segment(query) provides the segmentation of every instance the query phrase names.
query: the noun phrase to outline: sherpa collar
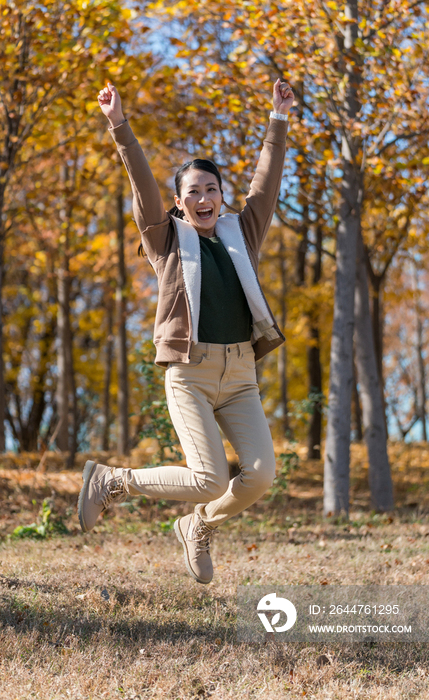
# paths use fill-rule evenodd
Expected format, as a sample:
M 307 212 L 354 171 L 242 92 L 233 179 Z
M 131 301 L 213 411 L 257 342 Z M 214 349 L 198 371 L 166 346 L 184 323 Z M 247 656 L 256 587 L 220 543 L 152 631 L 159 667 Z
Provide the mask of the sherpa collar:
M 268 340 L 274 340 L 279 337 L 259 284 L 255 271 L 251 263 L 239 221 L 239 215 L 228 213 L 218 218 L 215 227 L 215 233 L 220 238 L 232 261 L 240 281 L 253 317 L 253 341 L 264 335 Z M 198 326 L 200 311 L 201 281 L 201 258 L 199 238 L 196 230 L 191 224 L 173 216 L 179 240 L 179 251 L 185 288 L 190 307 L 192 330 L 192 339 L 194 343 L 198 343 Z

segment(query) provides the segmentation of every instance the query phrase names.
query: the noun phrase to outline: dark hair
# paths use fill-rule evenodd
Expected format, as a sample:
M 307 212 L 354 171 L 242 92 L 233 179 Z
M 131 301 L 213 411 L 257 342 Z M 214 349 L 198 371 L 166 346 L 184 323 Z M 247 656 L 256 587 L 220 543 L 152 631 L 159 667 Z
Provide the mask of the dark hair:
M 182 182 L 185 174 L 190 170 L 198 170 L 207 172 L 214 175 L 218 182 L 221 193 L 223 194 L 221 175 L 216 165 L 211 161 L 207 159 L 201 159 L 197 158 L 182 165 L 175 174 L 175 184 L 176 194 L 179 198 L 181 194 Z M 179 210 L 177 206 L 173 206 L 168 212 L 177 218 L 183 219 L 184 215 L 183 210 Z
M 221 175 L 216 165 L 211 161 L 207 159 L 199 159 L 197 158 L 182 165 L 175 174 L 175 183 L 176 195 L 180 197 L 183 178 L 186 172 L 192 169 L 197 170 L 204 171 L 214 175 L 218 182 L 220 190 L 223 196 Z M 169 210 L 169 213 L 177 218 L 182 219 L 184 218 L 184 214 L 183 210 L 179 210 L 176 205 Z M 144 256 L 144 251 L 141 243 L 138 250 L 138 255 Z M 227 208 L 238 214 L 239 212 L 229 205 L 223 202 Z

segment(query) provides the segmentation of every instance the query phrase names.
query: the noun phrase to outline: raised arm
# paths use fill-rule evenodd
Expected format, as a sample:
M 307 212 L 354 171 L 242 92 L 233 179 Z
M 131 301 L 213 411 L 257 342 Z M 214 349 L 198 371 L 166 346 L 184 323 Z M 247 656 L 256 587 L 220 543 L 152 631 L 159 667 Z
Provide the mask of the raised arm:
M 109 82 L 107 87 L 100 91 L 98 98 L 99 105 L 110 124 L 109 130 L 114 140 L 129 177 L 133 195 L 133 212 L 138 228 L 144 239 L 144 246 L 150 259 L 154 260 L 165 253 L 167 243 L 169 220 L 158 187 L 142 149 L 122 111 L 121 100 L 117 89 Z
M 294 95 L 289 85 L 277 80 L 273 87 L 273 111 L 270 116 L 270 122 L 267 133 L 259 159 L 256 171 L 251 184 L 249 193 L 246 199 L 246 204 L 240 216 L 249 246 L 258 253 L 271 223 L 278 199 L 283 171 L 286 148 L 287 122 L 287 116 L 294 100 Z

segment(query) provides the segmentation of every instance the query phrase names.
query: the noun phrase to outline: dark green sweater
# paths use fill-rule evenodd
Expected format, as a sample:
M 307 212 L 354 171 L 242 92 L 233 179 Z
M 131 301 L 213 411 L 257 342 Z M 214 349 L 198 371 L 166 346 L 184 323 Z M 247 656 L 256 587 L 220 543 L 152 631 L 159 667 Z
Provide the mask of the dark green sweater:
M 219 238 L 215 236 L 211 238 L 199 236 L 201 253 L 201 298 L 198 337 L 199 342 L 226 344 L 249 341 L 252 333 L 252 316 L 242 287 L 231 259 Z

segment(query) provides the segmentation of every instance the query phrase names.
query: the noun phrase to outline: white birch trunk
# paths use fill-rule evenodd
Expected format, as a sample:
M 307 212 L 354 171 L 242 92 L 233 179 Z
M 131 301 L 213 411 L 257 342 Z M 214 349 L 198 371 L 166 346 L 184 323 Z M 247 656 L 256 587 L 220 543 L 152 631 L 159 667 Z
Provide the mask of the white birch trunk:
M 348 199 L 357 188 L 354 179 L 354 173 L 351 166 L 345 171 L 344 184 L 346 191 L 343 195 L 337 239 L 336 264 L 337 265 L 334 304 L 334 317 L 330 359 L 330 377 L 328 407 L 328 420 L 325 450 L 324 479 L 324 513 L 349 513 L 349 471 L 351 416 L 351 401 L 353 385 L 353 341 L 354 319 L 354 296 L 356 265 L 356 247 L 359 224 L 358 215 L 351 210 Z M 356 196 L 356 208 L 358 204 Z
M 359 79 L 355 63 L 346 55 L 351 51 L 357 36 L 358 5 L 356 0 L 348 0 L 345 6 L 346 19 L 355 20 L 345 26 L 344 47 L 344 72 L 347 79 L 344 95 L 342 113 L 348 119 L 344 123 L 342 142 L 342 182 L 336 257 L 336 279 L 334 301 L 334 315 L 330 362 L 330 379 L 328 405 L 328 420 L 325 453 L 324 474 L 324 514 L 343 513 L 348 514 L 349 506 L 349 467 L 351 420 L 351 400 L 353 384 L 353 339 L 354 317 L 354 293 L 356 269 L 356 247 L 360 221 L 361 175 L 354 162 L 358 144 L 350 142 L 351 137 L 346 137 L 349 125 L 355 119 L 360 107 L 357 97 L 357 87 Z

